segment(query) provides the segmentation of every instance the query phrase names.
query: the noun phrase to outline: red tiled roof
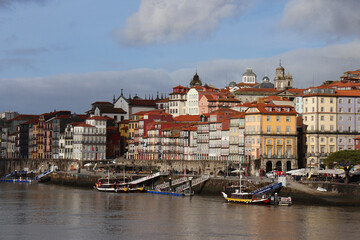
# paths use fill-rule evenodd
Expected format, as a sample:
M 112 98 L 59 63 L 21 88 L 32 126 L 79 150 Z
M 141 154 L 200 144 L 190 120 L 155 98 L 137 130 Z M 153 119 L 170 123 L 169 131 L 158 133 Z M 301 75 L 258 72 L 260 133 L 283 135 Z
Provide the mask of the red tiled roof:
M 349 96 L 360 97 L 360 90 L 337 90 L 336 93 L 337 96 Z
M 21 125 L 25 125 L 34 123 L 38 123 L 40 121 L 36 118 L 32 119 L 28 121 L 21 124 Z
M 156 105 L 156 100 L 152 100 L 136 99 L 130 99 L 132 100 L 128 100 L 130 101 L 130 105 L 137 106 L 151 106 L 155 107 Z
M 162 99 L 155 102 L 157 103 L 165 103 L 169 101 L 169 98 L 164 98 L 166 99 Z
M 19 120 L 26 120 L 34 118 L 38 118 L 40 116 L 38 115 L 33 115 L 25 114 L 21 114 L 19 115 L 14 118 L 7 120 L 7 122 L 9 122 Z
M 260 103 L 256 103 L 258 104 L 253 104 L 249 109 L 253 107 L 257 108 L 260 111 L 258 112 L 247 112 L 244 114 L 248 115 L 261 113 L 266 114 L 275 114 L 280 115 L 278 114 L 291 115 L 297 114 L 297 113 L 294 108 L 294 107 L 287 105 L 279 105 Z M 268 111 L 267 108 L 271 108 L 271 111 Z M 289 111 L 285 111 L 285 109 L 289 109 Z M 280 109 L 280 111 L 277 110 Z
M 181 130 L 184 131 L 197 131 L 197 127 L 195 126 L 188 126 L 190 127 L 185 127 Z
M 174 121 L 183 122 L 196 122 L 200 121 L 200 115 L 179 115 L 181 116 L 174 117 Z
M 105 117 L 103 116 L 94 116 L 90 118 L 87 119 L 101 120 L 107 120 L 112 119 L 106 116 Z
M 245 118 L 245 114 L 246 113 L 242 112 L 238 114 L 234 114 L 234 115 L 230 117 L 231 119 L 244 118 Z

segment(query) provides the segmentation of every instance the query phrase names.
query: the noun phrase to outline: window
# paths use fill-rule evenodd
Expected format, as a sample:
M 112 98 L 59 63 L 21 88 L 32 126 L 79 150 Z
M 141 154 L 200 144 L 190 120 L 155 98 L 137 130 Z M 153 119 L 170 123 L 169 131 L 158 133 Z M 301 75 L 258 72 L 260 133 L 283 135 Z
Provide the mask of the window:
M 321 125 L 321 131 L 324 131 L 324 125 Z
M 330 153 L 333 153 L 334 151 L 334 146 L 330 146 Z
M 280 134 L 280 126 L 276 126 L 276 133 L 279 134 Z
M 334 117 L 332 116 L 330 116 L 330 121 L 333 121 L 334 119 Z
M 330 99 L 330 103 L 333 103 L 333 99 L 331 97 Z
M 271 116 L 267 116 L 267 122 L 270 122 L 271 120 Z
M 315 103 L 315 98 L 312 98 L 312 103 Z
M 348 99 L 348 103 L 351 104 L 352 104 L 352 99 Z
M 286 122 L 290 122 L 290 116 L 286 116 Z
M 334 131 L 334 126 L 332 125 L 330 125 L 330 131 Z
M 348 112 L 352 112 L 352 108 L 348 108 Z
M 324 121 L 324 116 L 320 116 L 321 121 Z
M 311 121 L 314 121 L 314 116 L 311 116 Z
M 342 108 L 339 108 L 339 112 L 342 112 Z
M 321 112 L 324 112 L 324 107 L 321 107 Z
M 267 133 L 271 133 L 271 126 L 267 126 Z
M 330 107 L 330 112 L 333 112 L 333 107 Z
M 321 98 L 321 103 L 324 103 L 324 98 Z
M 276 116 L 276 121 L 279 122 L 280 122 L 280 116 Z
M 321 153 L 325 153 L 325 146 L 322 146 L 320 147 Z
M 286 126 L 286 134 L 290 134 L 290 126 Z
M 342 104 L 343 103 L 343 99 L 339 99 L 339 103 Z

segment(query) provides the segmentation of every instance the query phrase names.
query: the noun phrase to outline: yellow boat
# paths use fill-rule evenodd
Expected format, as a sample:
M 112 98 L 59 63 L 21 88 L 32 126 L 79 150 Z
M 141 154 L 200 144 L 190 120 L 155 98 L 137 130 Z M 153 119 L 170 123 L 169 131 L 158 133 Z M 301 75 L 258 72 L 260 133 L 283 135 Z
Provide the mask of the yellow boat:
M 270 195 L 262 194 L 255 194 L 244 192 L 242 192 L 238 191 L 238 192 L 231 193 L 230 198 L 226 193 L 222 192 L 223 197 L 229 202 L 241 203 L 250 204 L 270 204 Z

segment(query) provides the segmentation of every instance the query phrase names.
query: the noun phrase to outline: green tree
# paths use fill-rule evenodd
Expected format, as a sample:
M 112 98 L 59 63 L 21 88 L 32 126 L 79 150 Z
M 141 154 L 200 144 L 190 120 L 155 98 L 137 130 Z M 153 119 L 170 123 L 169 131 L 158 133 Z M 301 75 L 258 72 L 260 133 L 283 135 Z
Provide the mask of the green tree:
M 343 167 L 345 172 L 345 178 L 346 178 L 345 182 L 348 183 L 350 182 L 350 176 L 349 172 L 353 165 L 360 164 L 360 150 L 344 150 L 342 151 L 335 152 L 331 154 L 323 161 L 326 166 L 330 168 L 332 168 L 335 166 Z

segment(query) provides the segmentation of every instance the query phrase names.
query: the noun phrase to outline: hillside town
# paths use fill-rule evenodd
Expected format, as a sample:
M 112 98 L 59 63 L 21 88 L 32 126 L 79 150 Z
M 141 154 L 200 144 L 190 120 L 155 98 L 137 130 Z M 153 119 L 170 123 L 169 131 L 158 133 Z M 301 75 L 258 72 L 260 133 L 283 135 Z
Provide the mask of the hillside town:
M 274 169 L 284 171 L 305 167 L 314 168 L 324 168 L 323 159 L 333 152 L 351 149 L 360 149 L 360 70 L 346 72 L 336 80 L 323 82 L 320 86 L 315 86 L 302 89 L 293 88 L 293 76 L 286 72 L 281 64 L 276 68 L 273 82 L 265 75 L 260 82 L 252 69 L 246 69 L 241 82 L 231 82 L 222 89 L 202 82 L 197 72 L 185 85 L 174 86 L 171 93 L 152 96 L 125 96 L 123 89 L 118 97 L 114 96 L 112 102 L 102 100 L 92 103 L 90 109 L 83 114 L 77 114 L 67 110 L 49 112 L 38 115 L 20 114 L 16 112 L 4 112 L 0 114 L 1 145 L 0 157 L 6 159 L 72 159 L 88 163 L 93 163 L 121 157 L 128 159 L 151 161 L 167 160 L 188 161 L 206 160 L 226 162 L 228 167 L 242 166 L 249 175 L 261 175 Z

